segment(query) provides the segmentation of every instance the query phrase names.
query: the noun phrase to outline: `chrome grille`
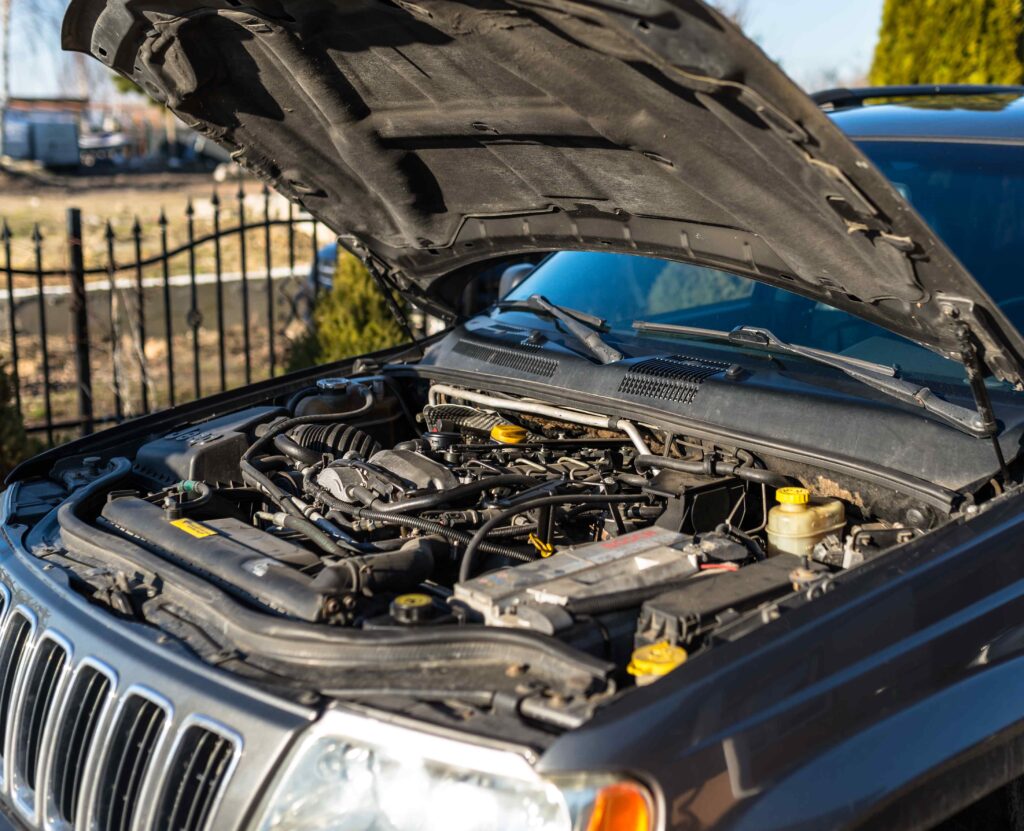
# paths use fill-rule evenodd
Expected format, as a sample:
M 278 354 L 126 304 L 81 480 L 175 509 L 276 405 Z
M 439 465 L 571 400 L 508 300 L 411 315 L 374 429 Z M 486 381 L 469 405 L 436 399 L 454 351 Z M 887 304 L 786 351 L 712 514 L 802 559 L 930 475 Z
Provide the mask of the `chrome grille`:
M 172 641 L 146 628 L 121 623 L 47 574 L 46 567 L 10 538 L 13 527 L 0 522 L 0 798 L 3 815 L 16 814 L 22 827 L 42 831 L 243 831 L 254 797 L 315 711 L 277 696 L 185 655 Z M 0 516 L 8 506 L 12 488 L 0 496 Z
M 65 703 L 65 709 L 58 729 L 50 780 L 52 808 L 65 824 L 70 825 L 74 822 L 80 798 L 80 792 L 86 763 L 100 719 L 109 701 L 112 684 L 111 678 L 95 667 L 84 663 L 74 678 Z
M 2 640 L 0 640 L 0 736 L 6 737 L 11 714 L 17 673 L 28 644 L 33 624 L 21 611 L 12 614 L 4 626 Z M 6 754 L 6 741 L 4 746 Z
M 200 725 L 192 725 L 183 732 L 171 764 L 153 827 L 170 831 L 200 831 L 204 829 L 227 776 L 235 750 L 235 742 L 226 736 Z
M 144 778 L 162 734 L 168 715 L 164 707 L 151 699 L 139 694 L 132 694 L 125 699 L 111 732 L 105 763 L 100 776 L 95 814 L 97 827 L 109 831 L 128 831 L 139 807 L 139 796 Z
M 212 831 L 210 823 L 241 753 L 241 738 L 211 719 L 191 714 L 177 730 L 173 726 L 173 707 L 159 695 L 134 685 L 118 695 L 116 675 L 91 657 L 74 666 L 70 646 L 59 634 L 46 630 L 34 638 L 35 619 L 19 608 L 10 613 L 0 629 L 0 728 L 4 741 L 8 797 L 25 820 L 49 831 L 72 831 L 76 828 L 117 831 L 151 828 L 172 831 Z
M 15 782 L 34 792 L 43 730 L 52 705 L 55 691 L 67 659 L 67 650 L 51 638 L 42 638 L 36 650 L 19 704 L 19 712 L 14 753 Z

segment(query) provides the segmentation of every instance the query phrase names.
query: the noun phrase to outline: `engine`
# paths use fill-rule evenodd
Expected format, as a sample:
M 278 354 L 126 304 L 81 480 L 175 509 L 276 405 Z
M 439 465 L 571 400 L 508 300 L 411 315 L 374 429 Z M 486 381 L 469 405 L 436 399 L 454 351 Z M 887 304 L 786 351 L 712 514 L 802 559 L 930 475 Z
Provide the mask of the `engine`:
M 638 648 L 701 649 L 728 622 L 743 613 L 865 556 L 851 546 L 843 504 L 834 499 L 822 516 L 840 518 L 800 557 L 772 552 L 770 508 L 776 488 L 800 484 L 795 478 L 770 470 L 752 454 L 543 403 L 433 385 L 415 408 L 417 389 L 398 389 L 393 379 L 324 380 L 280 406 L 256 407 L 164 436 L 139 447 L 132 467 L 135 486 L 110 493 L 97 522 L 210 581 L 256 610 L 314 624 L 364 630 L 394 627 L 490 626 L 533 630 L 625 667 Z M 638 668 L 629 669 L 639 682 L 659 676 L 649 662 Z

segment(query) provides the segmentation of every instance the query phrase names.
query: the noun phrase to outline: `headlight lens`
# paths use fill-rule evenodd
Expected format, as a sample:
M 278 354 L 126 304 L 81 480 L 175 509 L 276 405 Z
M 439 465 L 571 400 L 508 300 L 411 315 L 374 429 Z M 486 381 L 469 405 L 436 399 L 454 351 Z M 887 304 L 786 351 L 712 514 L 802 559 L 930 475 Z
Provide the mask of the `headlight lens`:
M 604 776 L 581 775 L 562 780 L 542 779 L 523 756 L 507 750 L 463 742 L 340 711 L 331 711 L 315 725 L 292 753 L 273 788 L 258 827 L 262 831 L 550 831 L 650 831 L 652 827 L 652 801 L 648 791 L 635 782 Z

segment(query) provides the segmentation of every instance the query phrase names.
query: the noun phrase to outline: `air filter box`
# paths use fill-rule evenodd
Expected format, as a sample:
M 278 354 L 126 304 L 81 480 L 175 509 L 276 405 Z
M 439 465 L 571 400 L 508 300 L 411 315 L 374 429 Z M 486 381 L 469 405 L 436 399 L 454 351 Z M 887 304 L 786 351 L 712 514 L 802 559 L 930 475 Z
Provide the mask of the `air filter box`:
M 255 439 L 254 431 L 257 425 L 268 422 L 288 412 L 283 409 L 274 407 L 255 407 L 186 427 L 149 442 L 140 448 L 134 461 L 134 472 L 156 492 L 185 479 L 203 481 L 213 485 L 239 483 L 241 478 L 239 463 L 241 456 Z

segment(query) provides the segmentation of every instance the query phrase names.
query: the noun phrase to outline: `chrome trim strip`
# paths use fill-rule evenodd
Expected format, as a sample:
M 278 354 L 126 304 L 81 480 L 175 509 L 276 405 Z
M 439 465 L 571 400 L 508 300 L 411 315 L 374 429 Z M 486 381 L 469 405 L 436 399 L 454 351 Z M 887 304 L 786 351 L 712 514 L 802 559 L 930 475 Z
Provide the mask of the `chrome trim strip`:
M 240 759 L 244 743 L 242 736 L 214 719 L 198 713 L 190 713 L 180 723 L 160 771 L 160 786 L 151 803 L 147 828 L 154 823 L 153 814 L 162 801 L 170 782 L 169 773 L 185 735 L 190 727 L 199 727 L 209 732 L 214 733 L 233 744 L 233 751 L 211 807 L 206 827 L 212 829 L 215 817 L 225 792 Z
M 104 674 L 114 682 L 102 711 L 97 720 L 95 738 L 89 750 L 79 789 L 78 808 L 73 827 L 77 829 L 85 829 L 89 827 L 92 806 L 99 788 L 99 777 L 106 754 L 110 732 L 120 708 L 121 700 L 117 686 L 119 679 L 113 670 L 108 669 Z M 94 667 L 103 671 L 105 665 L 95 659 L 86 659 L 91 661 Z
M 119 696 L 109 723 L 104 725 L 107 729 L 106 736 L 108 740 L 105 744 L 95 773 L 96 781 L 91 783 L 87 808 L 83 821 L 76 822 L 76 828 L 87 829 L 96 828 L 96 809 L 97 798 L 104 783 L 105 768 L 112 748 L 111 732 L 120 722 L 127 704 L 133 697 L 143 698 L 161 709 L 165 716 L 164 723 L 154 745 L 152 756 L 147 761 L 147 770 L 140 786 L 136 806 L 147 806 L 144 810 L 135 812 L 131 828 L 136 830 L 144 828 L 139 823 L 141 815 L 152 813 L 152 806 L 145 801 L 150 798 L 148 793 L 156 766 L 155 762 L 159 757 L 166 743 L 173 719 L 174 711 L 172 703 L 162 695 L 142 684 L 132 684 Z
M 65 657 L 63 666 L 53 688 L 46 718 L 40 730 L 34 790 L 24 786 L 24 800 L 22 800 L 22 785 L 12 763 L 11 790 L 15 803 L 21 803 L 26 811 L 31 803 L 33 822 L 38 825 L 42 816 L 43 793 L 47 790 L 48 781 L 44 777 L 47 761 L 51 753 L 50 745 L 55 737 L 56 716 L 67 690 L 73 664 L 73 647 L 69 640 L 61 634 L 50 629 L 44 629 L 37 639 L 31 668 L 34 669 L 40 647 L 48 640 L 64 651 Z M 19 710 L 18 724 L 13 727 L 16 742 L 22 714 Z
M 27 621 L 29 628 L 26 637 L 26 644 L 16 671 L 7 712 L 6 731 L 3 737 L 3 755 L 2 764 L 3 778 L 0 782 L 0 789 L 10 796 L 10 786 L 12 775 L 12 760 L 14 748 L 15 725 L 19 720 L 21 701 L 27 671 L 34 661 L 35 649 L 35 634 L 38 624 L 38 618 L 32 610 L 19 603 L 7 617 L 0 635 L 0 647 L 4 643 L 17 616 Z M 11 801 L 21 814 L 26 815 L 25 808 L 13 799 Z M 34 822 L 34 818 L 28 813 L 28 818 Z
M 168 763 L 168 750 L 172 742 L 175 712 L 171 701 L 150 690 L 146 697 L 165 711 L 165 719 L 159 735 L 155 741 L 151 757 L 147 762 L 147 768 L 139 788 L 137 800 L 137 809 L 134 814 L 130 828 L 134 831 L 146 831 L 151 827 L 155 810 L 156 797 L 160 790 Z M 129 692 L 124 697 L 129 697 Z
M 72 831 L 79 817 L 69 824 L 59 817 L 59 810 L 54 801 L 53 774 L 54 756 L 57 740 L 65 724 L 71 700 L 70 696 L 84 669 L 91 669 L 108 679 L 110 686 L 96 720 L 97 730 L 93 741 L 88 749 L 89 757 L 94 759 L 97 754 L 96 748 L 101 745 L 99 728 L 115 705 L 117 692 L 117 674 L 110 666 L 90 656 L 83 659 L 70 667 L 63 696 L 52 720 L 52 734 L 46 747 L 46 756 L 42 758 L 38 781 L 44 783 L 44 787 L 36 789 L 43 794 L 37 803 L 43 827 L 47 831 Z M 91 783 L 88 777 L 89 769 L 88 757 L 79 786 L 79 807 L 85 800 L 84 795 Z

